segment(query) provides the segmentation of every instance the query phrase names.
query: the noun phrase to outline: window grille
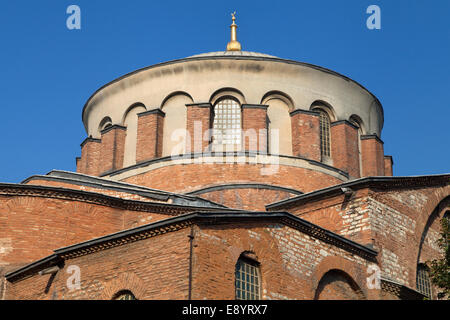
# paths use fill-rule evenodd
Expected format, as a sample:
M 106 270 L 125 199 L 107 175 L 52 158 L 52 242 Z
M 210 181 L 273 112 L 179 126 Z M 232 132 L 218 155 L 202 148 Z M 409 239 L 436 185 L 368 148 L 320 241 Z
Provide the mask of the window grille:
M 422 264 L 421 263 L 418 267 L 417 273 L 416 286 L 418 291 L 428 297 L 431 297 L 431 286 L 429 274 L 428 270 L 426 266 Z
M 362 150 L 361 141 L 362 131 L 362 127 L 360 123 L 356 118 L 352 116 L 349 121 L 357 127 L 358 138 L 357 136 L 358 142 L 358 154 L 360 170 L 360 174 L 361 178 L 363 176 L 362 157 Z
M 319 121 L 320 119 L 320 133 L 321 147 L 321 151 L 322 157 L 329 157 L 331 156 L 330 143 L 330 120 L 328 115 L 325 111 L 321 110 L 317 110 L 320 114 Z
M 135 296 L 130 292 L 128 291 L 124 292 L 122 292 L 118 294 L 114 300 L 136 300 Z
M 213 144 L 218 145 L 241 145 L 241 109 L 239 104 L 235 101 L 231 99 L 226 99 L 220 101 L 216 104 L 214 109 L 213 136 Z
M 236 265 L 235 278 L 236 300 L 260 300 L 260 283 L 259 268 L 257 263 L 247 260 L 240 258 Z

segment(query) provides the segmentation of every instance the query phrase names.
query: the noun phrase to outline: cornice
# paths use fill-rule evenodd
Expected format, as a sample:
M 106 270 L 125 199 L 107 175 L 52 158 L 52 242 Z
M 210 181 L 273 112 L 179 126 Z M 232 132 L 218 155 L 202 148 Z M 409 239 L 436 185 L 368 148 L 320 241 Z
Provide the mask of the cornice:
M 113 125 L 112 125 L 104 129 L 100 132 L 101 134 L 102 135 L 103 135 L 113 130 L 124 130 L 124 132 L 127 128 L 124 126 L 115 124 Z
M 269 106 L 268 105 L 260 104 L 242 104 L 241 108 L 244 109 L 258 109 L 267 110 Z
M 381 289 L 382 291 L 390 293 L 398 297 L 399 299 L 404 300 L 422 300 L 427 297 L 426 296 L 416 290 L 410 288 L 402 284 L 396 282 L 389 279 L 383 278 L 381 278 Z
M 217 210 L 217 208 L 194 206 L 189 206 L 170 204 L 163 202 L 152 202 L 124 199 L 110 196 L 99 193 L 57 187 L 30 185 L 8 184 L 0 184 L 0 195 L 5 196 L 25 196 L 49 198 L 55 199 L 77 201 L 126 210 L 135 211 L 156 213 L 160 213 L 174 216 L 190 212 L 201 210 L 207 211 L 212 210 Z
M 380 190 L 386 190 L 412 188 L 423 187 L 433 187 L 450 185 L 450 174 L 444 174 L 442 175 L 414 176 L 408 177 L 365 177 L 341 184 L 318 190 L 277 202 L 267 205 L 266 206 L 266 210 L 285 210 L 293 206 L 298 206 L 308 202 L 320 200 L 325 198 L 343 194 L 344 193 L 343 189 L 348 188 L 355 190 L 370 188 Z
M 316 111 L 308 110 L 298 109 L 296 109 L 290 112 L 290 116 L 292 117 L 298 114 L 304 114 L 314 116 L 320 116 L 320 113 Z
M 165 117 L 166 114 L 161 109 L 157 108 L 150 110 L 140 113 L 137 114 L 138 117 L 140 117 L 148 115 L 154 114 L 158 115 L 162 117 Z

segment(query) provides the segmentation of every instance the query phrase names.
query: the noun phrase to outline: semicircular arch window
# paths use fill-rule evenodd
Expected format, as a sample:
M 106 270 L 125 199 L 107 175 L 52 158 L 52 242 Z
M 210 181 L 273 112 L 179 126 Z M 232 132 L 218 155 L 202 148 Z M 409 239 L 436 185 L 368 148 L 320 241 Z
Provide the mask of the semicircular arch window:
M 121 291 L 123 292 L 119 292 L 113 300 L 137 300 L 133 294 L 132 292 L 128 291 Z

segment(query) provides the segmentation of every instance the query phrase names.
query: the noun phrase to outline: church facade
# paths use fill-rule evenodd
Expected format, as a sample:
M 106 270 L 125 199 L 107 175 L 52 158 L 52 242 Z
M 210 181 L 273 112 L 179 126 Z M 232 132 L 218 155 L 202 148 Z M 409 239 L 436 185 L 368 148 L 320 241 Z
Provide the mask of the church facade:
M 236 25 L 233 18 L 231 40 L 226 51 L 208 53 L 159 64 L 135 71 L 111 82 L 96 91 L 84 106 L 81 116 L 88 136 L 82 143 L 76 172 L 53 171 L 45 175 L 35 175 L 18 184 L 0 184 L 0 298 L 5 299 L 411 299 L 436 298 L 437 292 L 431 283 L 425 263 L 442 255 L 437 246 L 441 219 L 447 218 L 450 211 L 450 174 L 401 177 L 393 176 L 393 158 L 384 154 L 381 136 L 384 118 L 382 105 L 372 93 L 354 80 L 322 67 L 243 50 L 236 37 Z

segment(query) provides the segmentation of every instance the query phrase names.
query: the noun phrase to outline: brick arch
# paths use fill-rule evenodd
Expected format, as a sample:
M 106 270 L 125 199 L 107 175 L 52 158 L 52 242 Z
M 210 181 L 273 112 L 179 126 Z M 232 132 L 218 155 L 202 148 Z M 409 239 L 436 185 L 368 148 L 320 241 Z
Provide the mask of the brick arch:
M 336 269 L 332 269 L 326 273 L 319 282 L 315 295 L 314 300 L 366 300 L 365 296 L 360 288 L 352 278 L 346 273 L 341 270 Z
M 145 294 L 146 288 L 144 284 L 143 280 L 133 273 L 122 273 L 116 278 L 112 279 L 105 284 L 104 289 L 99 299 L 104 300 L 110 300 L 114 298 L 119 292 L 124 291 L 130 291 L 138 300 L 142 300 L 145 298 Z
M 271 257 L 273 258 L 273 252 L 277 252 L 278 253 L 275 258 L 282 265 L 282 259 L 280 254 L 280 250 L 278 249 L 277 245 L 273 240 L 269 234 L 263 236 L 264 239 L 261 239 L 256 242 L 248 236 L 240 238 L 240 245 L 234 247 L 234 251 L 232 249 L 230 258 L 236 263 L 242 254 L 246 254 L 254 260 L 260 264 L 263 265 L 265 261 Z M 268 246 L 274 250 L 272 251 L 267 249 Z
M 311 299 L 315 299 L 318 292 L 320 282 L 328 272 L 335 270 L 340 272 L 346 275 L 349 280 L 358 288 L 361 293 L 361 298 L 366 299 L 368 295 L 365 289 L 364 282 L 365 276 L 364 271 L 354 263 L 344 258 L 335 256 L 328 256 L 323 259 L 316 267 L 314 271 L 312 276 Z
M 269 267 L 268 265 L 277 266 L 281 269 L 284 265 L 280 249 L 277 243 L 269 232 L 260 233 L 261 238 L 257 240 L 253 238 L 252 239 L 246 231 L 245 233 L 240 235 L 240 237 L 235 240 L 229 253 L 229 257 L 235 266 L 242 253 L 247 253 L 249 257 L 256 261 L 259 265 L 260 270 L 261 292 L 261 298 L 264 298 L 264 289 L 268 287 L 272 278 L 277 274 L 278 270 Z M 285 283 L 280 285 L 289 286 L 289 280 L 284 278 L 279 280 Z M 233 291 L 235 289 L 233 283 Z
M 416 288 L 416 282 L 417 266 L 418 266 L 422 249 L 422 243 L 424 240 L 431 220 L 436 218 L 435 213 L 438 216 L 443 215 L 447 209 L 445 208 L 439 210 L 439 206 L 443 203 L 448 202 L 450 198 L 450 185 L 436 192 L 431 195 L 424 207 L 420 210 L 418 219 L 416 221 L 416 226 L 413 237 L 413 241 L 417 244 L 415 254 L 416 259 L 413 268 L 414 272 L 412 273 L 410 279 Z M 436 212 L 437 209 L 439 212 Z

